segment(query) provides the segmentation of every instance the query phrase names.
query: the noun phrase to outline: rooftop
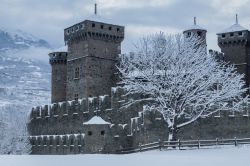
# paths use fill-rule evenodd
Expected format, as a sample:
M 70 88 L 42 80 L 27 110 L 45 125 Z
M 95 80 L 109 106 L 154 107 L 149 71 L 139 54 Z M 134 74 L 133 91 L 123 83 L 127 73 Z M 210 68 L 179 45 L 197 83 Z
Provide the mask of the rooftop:
M 202 27 L 198 25 L 197 25 L 196 21 L 196 17 L 194 17 L 194 24 L 190 27 L 187 29 L 183 31 L 186 32 L 184 31 L 195 30 L 201 30 L 205 31 L 207 30 Z
M 217 34 L 227 33 L 234 32 L 242 31 L 246 31 L 249 30 L 241 26 L 238 22 L 238 16 L 236 13 L 236 17 L 235 24 L 234 24 L 228 28 L 227 28 Z
M 103 124 L 101 125 L 106 124 L 111 124 L 111 123 L 104 121 L 101 117 L 97 116 L 95 116 L 88 121 L 82 124 L 85 125 L 98 124 Z

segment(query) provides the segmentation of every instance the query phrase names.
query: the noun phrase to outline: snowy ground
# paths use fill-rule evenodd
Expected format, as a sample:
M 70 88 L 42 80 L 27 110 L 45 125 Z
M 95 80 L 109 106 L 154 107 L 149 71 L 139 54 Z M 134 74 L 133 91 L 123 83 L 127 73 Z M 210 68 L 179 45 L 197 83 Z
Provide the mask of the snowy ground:
M 102 155 L 98 154 L 90 155 L 78 155 L 56 156 L 38 156 L 34 155 L 13 156 L 15 155 L 7 156 L 0 156 L 0 165 L 3 166 L 50 166 L 54 165 L 61 166 L 69 166 L 74 165 L 78 166 L 82 165 L 101 166 L 99 165 L 108 166 L 135 166 L 137 165 L 150 166 L 166 165 L 179 166 L 225 166 L 248 165 L 250 161 L 249 155 L 250 153 L 250 146 L 242 146 L 240 147 L 228 147 L 208 149 L 192 150 L 181 150 L 159 151 L 159 150 L 140 153 L 124 155 Z

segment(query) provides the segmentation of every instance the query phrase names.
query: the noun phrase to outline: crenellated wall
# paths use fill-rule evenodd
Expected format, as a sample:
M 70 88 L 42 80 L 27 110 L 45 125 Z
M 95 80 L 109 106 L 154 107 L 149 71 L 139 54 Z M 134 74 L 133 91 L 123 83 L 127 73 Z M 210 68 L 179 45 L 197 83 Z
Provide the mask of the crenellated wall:
M 149 111 L 145 110 L 142 103 L 133 105 L 125 108 L 123 104 L 127 102 L 128 98 L 137 97 L 141 95 L 125 97 L 122 89 L 118 87 L 112 88 L 111 97 L 107 95 L 98 97 L 94 97 L 75 101 L 71 101 L 56 103 L 40 107 L 33 108 L 30 115 L 30 121 L 28 125 L 29 132 L 31 136 L 32 150 L 32 154 L 66 154 L 89 153 L 114 153 L 120 149 L 136 147 L 141 143 L 142 144 L 158 141 L 159 139 L 164 140 L 168 140 L 168 127 L 162 116 L 159 112 Z M 194 122 L 189 125 L 182 128 L 178 131 L 178 138 L 187 140 L 192 139 L 208 139 L 223 138 L 246 137 L 250 137 L 250 119 L 248 111 L 243 112 L 221 112 L 207 118 L 203 117 Z M 94 116 L 98 116 L 110 124 L 101 125 L 95 124 L 90 125 L 82 124 L 88 121 Z

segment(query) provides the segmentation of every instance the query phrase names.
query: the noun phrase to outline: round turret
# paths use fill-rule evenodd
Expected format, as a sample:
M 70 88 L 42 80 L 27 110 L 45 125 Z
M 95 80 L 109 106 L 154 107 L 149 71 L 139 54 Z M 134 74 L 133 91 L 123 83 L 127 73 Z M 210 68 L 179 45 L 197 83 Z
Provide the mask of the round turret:
M 51 91 L 52 89 L 51 102 L 54 103 L 64 101 L 66 100 L 66 88 L 67 70 L 67 52 L 53 52 L 49 54 L 50 59 L 49 60 L 52 68 L 51 83 Z
M 183 33 L 185 36 L 186 37 L 196 36 L 201 37 L 203 38 L 206 43 L 206 36 L 207 30 L 196 24 L 196 17 L 194 17 L 194 24 L 190 27 L 187 29 L 183 31 Z

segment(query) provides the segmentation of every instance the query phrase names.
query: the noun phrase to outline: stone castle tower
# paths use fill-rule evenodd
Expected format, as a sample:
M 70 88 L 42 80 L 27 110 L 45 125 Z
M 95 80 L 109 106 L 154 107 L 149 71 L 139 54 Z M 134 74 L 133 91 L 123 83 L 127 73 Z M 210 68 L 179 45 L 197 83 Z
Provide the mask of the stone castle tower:
M 192 26 L 187 29 L 183 31 L 184 36 L 187 38 L 192 36 L 196 36 L 200 38 L 201 39 L 201 43 L 200 44 L 205 46 L 205 47 L 207 46 L 206 41 L 206 34 L 207 30 L 198 25 L 197 26 L 196 17 L 194 17 L 194 22 Z
M 124 38 L 124 26 L 115 25 L 102 22 L 98 20 L 96 5 L 95 6 L 95 17 L 98 21 L 86 20 L 69 27 L 64 30 L 64 36 L 65 44 L 68 45 L 68 52 L 55 52 L 50 54 L 50 59 L 52 67 L 52 103 L 57 102 L 76 99 L 103 95 L 106 94 L 111 95 L 111 87 L 115 86 L 118 80 L 118 74 L 117 76 L 116 66 L 121 50 L 121 43 Z
M 250 41 L 250 35 L 249 30 L 243 27 L 238 23 L 238 18 L 236 14 L 236 21 L 233 25 L 221 32 L 217 34 L 218 38 L 218 44 L 221 49 L 221 52 L 225 53 L 224 54 L 224 60 L 235 65 L 236 66 L 239 73 L 244 74 L 245 74 L 245 78 L 246 84 L 248 87 L 250 83 L 250 44 L 249 39 Z

